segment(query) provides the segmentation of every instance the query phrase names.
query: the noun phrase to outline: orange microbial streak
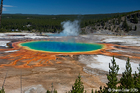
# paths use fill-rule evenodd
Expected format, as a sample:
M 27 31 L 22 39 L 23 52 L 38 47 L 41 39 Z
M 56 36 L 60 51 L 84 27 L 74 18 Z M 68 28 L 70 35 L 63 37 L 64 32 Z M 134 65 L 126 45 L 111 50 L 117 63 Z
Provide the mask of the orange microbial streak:
M 16 42 L 12 44 L 13 48 L 11 49 L 0 49 L 0 51 L 19 50 L 19 51 L 14 52 L 7 54 L 9 55 L 4 56 L 0 56 L 0 59 L 8 59 L 9 61 L 9 63 L 3 64 L 5 63 L 1 64 L 0 63 L 0 67 L 11 66 L 17 68 L 30 68 L 44 66 L 48 66 L 57 64 L 61 64 L 64 63 L 59 60 L 56 59 L 66 60 L 67 59 L 62 56 L 58 56 L 61 55 L 70 55 L 68 56 L 73 57 L 73 55 L 88 54 L 101 54 L 109 56 L 123 56 L 128 57 L 130 56 L 122 55 L 118 53 L 109 52 L 109 50 L 119 50 L 113 46 L 118 46 L 120 45 L 111 44 L 107 44 L 101 43 L 105 46 L 103 48 L 95 51 L 85 52 L 77 52 L 69 53 L 65 52 L 67 53 L 55 52 L 49 52 L 33 50 L 26 47 L 21 46 L 20 44 L 23 43 L 33 41 L 31 40 L 26 41 L 28 40 L 24 41 L 22 41 Z M 140 57 L 131 56 L 132 58 L 136 58 L 140 59 Z M 120 46 L 123 47 L 127 47 L 125 46 Z

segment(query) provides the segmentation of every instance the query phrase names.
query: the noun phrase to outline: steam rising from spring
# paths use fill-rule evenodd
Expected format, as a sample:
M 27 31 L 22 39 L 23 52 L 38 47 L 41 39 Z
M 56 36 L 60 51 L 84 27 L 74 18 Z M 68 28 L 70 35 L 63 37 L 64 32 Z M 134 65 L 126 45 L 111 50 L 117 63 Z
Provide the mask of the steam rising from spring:
M 65 21 L 61 23 L 62 26 L 64 30 L 59 34 L 62 36 L 75 36 L 79 35 L 80 30 L 79 21 L 77 20 L 73 21 Z

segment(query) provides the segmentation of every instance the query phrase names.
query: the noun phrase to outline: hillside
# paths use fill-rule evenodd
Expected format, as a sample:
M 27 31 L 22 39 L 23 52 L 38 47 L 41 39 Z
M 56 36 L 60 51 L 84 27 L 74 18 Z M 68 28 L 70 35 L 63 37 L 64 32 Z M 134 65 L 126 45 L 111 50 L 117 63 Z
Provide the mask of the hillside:
M 92 34 L 90 33 L 98 34 L 125 35 L 140 35 L 140 11 L 133 11 L 135 12 L 119 13 L 103 14 L 99 14 L 81 15 L 48 15 L 22 14 L 3 14 L 2 17 L 2 25 L 0 29 L 0 32 L 19 32 L 23 31 L 36 32 L 47 32 L 56 33 L 56 32 L 60 33 L 63 29 L 61 23 L 64 21 L 71 20 L 71 21 L 75 20 L 79 20 L 81 29 L 81 34 Z
M 127 13 L 124 15 L 120 15 L 111 19 L 107 20 L 97 20 L 99 21 L 94 24 L 91 24 L 83 28 L 82 27 L 82 32 L 89 34 L 93 33 L 96 34 L 104 34 L 119 35 L 140 35 L 140 11 L 134 11 L 136 12 L 131 12 Z

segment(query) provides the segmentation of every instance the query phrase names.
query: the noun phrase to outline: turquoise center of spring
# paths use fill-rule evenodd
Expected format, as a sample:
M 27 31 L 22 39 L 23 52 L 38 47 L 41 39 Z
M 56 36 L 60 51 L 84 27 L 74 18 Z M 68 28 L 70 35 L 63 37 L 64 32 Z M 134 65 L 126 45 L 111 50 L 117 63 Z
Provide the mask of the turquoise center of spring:
M 30 42 L 22 43 L 21 46 L 25 46 L 31 49 L 40 51 L 53 52 L 87 52 L 96 50 L 104 48 L 103 47 L 103 45 L 99 44 L 85 43 L 80 43 L 66 42 L 51 41 L 32 41 Z

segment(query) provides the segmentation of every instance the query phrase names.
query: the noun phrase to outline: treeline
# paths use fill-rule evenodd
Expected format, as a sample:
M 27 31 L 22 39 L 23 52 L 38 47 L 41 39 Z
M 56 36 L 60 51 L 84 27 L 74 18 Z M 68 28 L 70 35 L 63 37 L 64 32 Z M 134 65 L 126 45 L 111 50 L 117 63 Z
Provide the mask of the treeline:
M 122 74 L 122 76 L 119 81 L 118 78 L 119 65 L 117 65 L 113 55 L 113 59 L 111 61 L 111 65 L 109 62 L 109 73 L 107 74 L 108 84 L 107 82 L 105 87 L 100 86 L 99 90 L 93 90 L 92 88 L 91 93 L 133 93 L 131 92 L 136 93 L 140 93 L 140 63 L 138 68 L 138 73 L 132 74 L 132 69 L 129 58 L 127 59 L 125 71 Z M 78 77 L 75 81 L 74 85 L 73 85 L 71 90 L 65 93 L 86 93 L 86 90 L 84 90 L 84 86 L 82 80 L 81 82 L 81 78 L 80 73 Z M 57 90 L 54 89 L 53 84 L 52 82 L 52 90 L 47 90 L 47 92 L 45 93 L 57 93 Z M 4 90 L 4 89 L 3 87 L 0 91 L 0 93 L 5 93 Z
M 97 17 L 94 17 L 96 19 L 93 20 L 89 20 L 89 19 L 93 19 L 89 17 L 92 17 L 94 16 L 85 15 L 87 18 L 90 18 L 88 19 L 85 18 L 86 19 L 85 22 L 86 25 L 95 25 L 95 23 L 97 23 L 101 25 L 105 25 L 103 24 L 109 20 L 113 19 L 117 19 L 119 20 L 115 22 L 115 20 L 112 21 L 113 24 L 120 24 L 121 20 L 122 22 L 121 18 L 125 16 L 127 16 L 127 18 L 131 19 L 131 22 L 136 23 L 138 23 L 138 21 L 137 17 L 139 17 L 139 14 L 136 12 L 140 12 L 140 10 L 136 11 L 124 13 L 120 13 L 108 14 L 99 14 L 93 15 Z M 136 13 L 138 14 L 135 14 Z
M 85 32 L 85 29 L 90 28 L 90 30 L 87 30 L 91 33 L 95 32 L 99 30 L 109 30 L 113 32 L 115 32 L 119 34 L 123 34 L 122 31 L 124 32 L 135 31 L 138 29 L 136 28 L 140 28 L 136 25 L 139 23 L 140 19 L 140 9 L 139 11 L 127 12 L 129 13 L 116 14 L 115 16 L 108 18 L 101 19 L 95 20 L 91 22 L 91 20 L 85 22 L 85 26 L 87 26 L 87 28 L 84 28 L 84 30 Z
M 132 30 L 132 26 L 129 26 L 127 22 L 128 21 L 132 23 L 137 24 L 138 22 L 138 18 L 140 18 L 140 13 L 134 13 L 136 14 L 131 14 L 127 15 L 127 16 L 124 21 L 122 25 L 123 29 L 127 32 L 131 31 Z M 134 31 L 136 31 L 137 30 L 137 26 L 135 25 Z
M 70 21 L 76 20 L 80 20 L 80 24 L 81 28 L 89 25 L 93 25 L 100 22 L 106 22 L 106 21 L 115 17 L 126 15 L 126 13 L 113 13 L 111 14 L 100 14 L 84 15 L 36 15 L 20 14 L 3 14 L 2 17 L 2 22 L 1 31 L 0 29 L 1 33 L 3 30 L 3 32 L 15 30 L 17 31 L 21 31 L 25 30 L 28 31 L 32 31 L 49 32 L 55 32 L 59 31 L 58 32 L 62 31 L 61 21 L 62 22 L 68 20 L 72 20 Z

